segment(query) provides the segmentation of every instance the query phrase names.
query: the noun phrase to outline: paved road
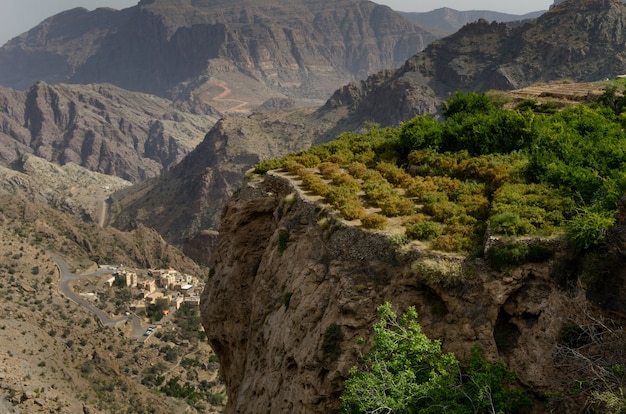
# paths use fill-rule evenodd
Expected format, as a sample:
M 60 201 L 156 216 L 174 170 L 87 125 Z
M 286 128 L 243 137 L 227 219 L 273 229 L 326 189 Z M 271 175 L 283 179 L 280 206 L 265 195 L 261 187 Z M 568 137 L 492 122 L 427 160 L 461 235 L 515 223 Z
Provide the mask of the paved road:
M 110 318 L 108 314 L 95 306 L 74 292 L 69 286 L 70 281 L 78 280 L 82 278 L 100 275 L 107 272 L 107 270 L 102 269 L 87 275 L 77 275 L 72 273 L 64 260 L 58 255 L 51 252 L 46 253 L 55 261 L 60 273 L 60 278 L 59 291 L 69 299 L 93 313 L 98 317 L 104 326 L 113 327 L 118 326 L 124 323 L 131 318 L 133 325 L 133 337 L 137 338 L 141 338 L 146 329 L 142 326 L 139 318 L 133 314 L 115 319 Z

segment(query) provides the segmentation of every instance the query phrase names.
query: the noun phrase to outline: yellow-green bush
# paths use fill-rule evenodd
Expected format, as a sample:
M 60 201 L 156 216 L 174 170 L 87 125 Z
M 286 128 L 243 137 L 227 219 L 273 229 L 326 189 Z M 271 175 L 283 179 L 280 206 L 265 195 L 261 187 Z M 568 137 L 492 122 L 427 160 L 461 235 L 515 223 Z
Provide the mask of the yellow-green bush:
M 284 167 L 288 172 L 299 175 L 301 174 L 302 170 L 306 170 L 306 167 L 302 164 L 294 160 L 289 160 L 284 163 Z
M 377 229 L 381 230 L 384 229 L 387 223 L 387 219 L 385 216 L 375 213 L 365 215 L 362 219 L 361 217 L 362 226 L 369 229 Z
M 358 199 L 351 199 L 346 201 L 342 204 L 336 206 L 341 214 L 346 220 L 350 220 L 363 219 L 366 215 L 366 211 Z
M 303 154 L 295 157 L 294 158 L 295 161 L 298 162 L 308 168 L 313 168 L 320 164 L 321 162 L 320 158 L 317 156 L 312 154 L 306 153 Z
M 325 197 L 329 192 L 331 187 L 320 177 L 314 174 L 309 174 L 303 177 L 302 176 L 303 183 L 309 190 L 318 195 Z
M 384 178 L 393 185 L 405 188 L 409 186 L 412 181 L 413 181 L 411 175 L 409 174 L 403 169 L 392 163 L 386 162 L 381 162 L 376 166 L 376 170 L 381 173 Z
M 414 197 L 420 199 L 424 198 L 424 194 L 439 191 L 437 184 L 433 181 L 432 177 L 425 177 L 417 176 L 412 178 L 412 182 L 407 186 L 406 191 L 406 195 L 409 197 Z
M 431 243 L 431 249 L 447 252 L 466 253 L 472 251 L 475 247 L 475 242 L 472 238 L 465 236 L 461 234 L 444 234 L 434 239 Z
M 367 165 L 361 162 L 353 162 L 349 164 L 348 164 L 346 168 L 349 174 L 358 179 L 360 179 L 364 177 L 368 170 Z
M 331 179 L 332 179 L 333 184 L 340 186 L 348 187 L 356 192 L 360 191 L 361 185 L 358 181 L 349 174 L 340 172 L 339 172 L 332 175 Z
M 340 168 L 338 164 L 330 162 L 321 162 L 317 167 L 320 172 L 326 179 L 330 179 L 333 175 L 339 172 Z
M 434 239 L 442 234 L 442 226 L 439 224 L 429 220 L 425 220 L 418 223 L 411 224 L 407 225 L 405 233 L 408 238 L 415 240 L 425 241 L 429 241 Z
M 415 214 L 416 210 L 415 204 L 409 199 L 399 196 L 395 193 L 391 193 L 388 197 L 384 199 L 377 202 L 378 206 L 381 210 L 384 215 L 389 217 L 402 216 L 406 216 Z

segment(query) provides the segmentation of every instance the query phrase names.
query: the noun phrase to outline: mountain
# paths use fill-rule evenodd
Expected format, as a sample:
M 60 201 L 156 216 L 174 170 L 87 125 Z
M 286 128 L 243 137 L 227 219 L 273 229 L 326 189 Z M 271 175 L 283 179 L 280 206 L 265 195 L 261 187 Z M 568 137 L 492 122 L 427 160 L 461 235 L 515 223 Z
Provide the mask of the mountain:
M 364 122 L 374 122 L 384 125 L 395 125 L 430 108 L 437 107 L 449 96 L 458 90 L 486 91 L 491 90 L 515 90 L 535 83 L 562 80 L 589 82 L 614 78 L 626 72 L 626 29 L 626 7 L 621 0 L 567 0 L 535 19 L 514 27 L 504 23 L 489 22 L 482 20 L 465 26 L 455 34 L 434 42 L 423 51 L 408 59 L 404 65 L 393 71 L 385 71 L 372 75 L 366 80 L 351 83 L 337 90 L 325 105 L 327 111 L 341 110 L 349 112 L 342 122 L 346 125 L 358 125 Z
M 128 181 L 137 182 L 159 175 L 184 158 L 200 141 L 217 120 L 218 114 L 206 108 L 193 108 L 151 95 L 127 91 L 112 85 L 70 85 L 64 84 L 50 85 L 43 82 L 37 82 L 24 92 L 0 87 L 0 165 L 9 166 L 19 163 L 24 154 L 32 154 L 59 165 L 72 163 L 92 171 L 119 177 Z
M 292 0 L 269 1 L 143 0 L 136 6 L 121 11 L 98 9 L 92 12 L 78 8 L 54 16 L 0 48 L 0 84 L 17 89 L 28 88 L 39 79 L 51 83 L 110 83 L 126 89 L 210 104 L 222 112 L 246 113 L 271 98 L 290 96 L 307 102 L 324 100 L 339 86 L 384 68 L 396 67 L 437 37 L 386 7 L 367 1 L 345 0 L 336 1 Z
M 532 12 L 522 15 L 518 15 L 482 10 L 459 11 L 451 8 L 444 7 L 427 12 L 399 12 L 404 16 L 420 25 L 443 35 L 449 35 L 454 33 L 467 24 L 475 22 L 482 19 L 491 22 L 514 22 L 535 19 L 545 12 L 545 10 Z

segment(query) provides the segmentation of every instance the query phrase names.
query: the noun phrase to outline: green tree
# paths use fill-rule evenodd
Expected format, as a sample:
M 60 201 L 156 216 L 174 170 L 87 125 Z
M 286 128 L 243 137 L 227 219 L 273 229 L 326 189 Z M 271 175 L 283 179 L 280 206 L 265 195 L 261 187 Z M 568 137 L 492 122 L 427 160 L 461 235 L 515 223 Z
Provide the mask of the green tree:
M 442 107 L 442 112 L 446 118 L 450 118 L 458 114 L 473 114 L 488 113 L 494 111 L 497 107 L 494 101 L 484 93 L 468 92 L 458 91 L 446 101 Z
M 421 332 L 415 309 L 411 307 L 400 318 L 392 311 L 390 302 L 378 307 L 380 320 L 373 326 L 375 334 L 371 350 L 365 355 L 360 366 L 352 368 L 341 398 L 341 411 L 347 413 L 371 413 L 376 412 L 399 413 L 513 413 L 527 403 L 524 393 L 510 387 L 516 376 L 501 363 L 493 364 L 485 360 L 475 348 L 466 374 L 462 373 L 460 364 L 453 354 L 442 352 L 440 342 L 429 338 Z

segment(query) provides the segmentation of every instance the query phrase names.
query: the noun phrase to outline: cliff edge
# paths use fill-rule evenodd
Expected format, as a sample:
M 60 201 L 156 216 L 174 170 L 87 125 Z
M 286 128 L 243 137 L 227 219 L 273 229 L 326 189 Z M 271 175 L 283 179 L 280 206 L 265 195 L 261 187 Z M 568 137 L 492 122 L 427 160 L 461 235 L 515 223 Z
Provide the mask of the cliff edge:
M 216 253 L 215 271 L 207 284 L 202 300 L 202 319 L 211 345 L 218 355 L 228 393 L 227 412 L 332 412 L 337 410 L 343 382 L 369 344 L 357 345 L 357 338 L 370 338 L 377 306 L 389 300 L 399 312 L 415 305 L 424 332 L 431 338 L 441 338 L 444 350 L 454 352 L 461 361 L 468 359 L 472 346 L 479 345 L 488 359 L 503 359 L 511 369 L 517 372 L 519 381 L 536 396 L 558 393 L 568 386 L 568 368 L 561 362 L 564 325 L 583 326 L 591 308 L 581 287 L 563 288 L 556 277 L 564 249 L 557 240 L 544 241 L 556 254 L 542 263 L 525 264 L 505 272 L 498 272 L 490 268 L 483 258 L 467 258 L 424 250 L 417 242 L 399 248 L 390 234 L 362 229 L 357 223 L 337 219 L 324 204 L 301 191 L 294 178 L 282 173 L 271 172 L 262 179 L 250 177 L 224 208 L 220 229 L 221 240 Z M 487 244 L 499 243 L 496 238 Z

